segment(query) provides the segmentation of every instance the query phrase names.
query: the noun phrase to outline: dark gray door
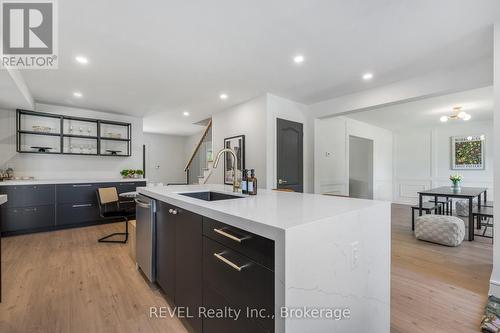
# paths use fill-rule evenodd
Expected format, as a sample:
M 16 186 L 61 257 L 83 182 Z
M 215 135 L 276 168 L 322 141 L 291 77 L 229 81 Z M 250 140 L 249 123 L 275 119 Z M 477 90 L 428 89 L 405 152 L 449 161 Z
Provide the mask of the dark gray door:
M 303 125 L 304 124 L 277 118 L 277 185 L 278 189 L 291 189 L 297 192 L 303 192 Z

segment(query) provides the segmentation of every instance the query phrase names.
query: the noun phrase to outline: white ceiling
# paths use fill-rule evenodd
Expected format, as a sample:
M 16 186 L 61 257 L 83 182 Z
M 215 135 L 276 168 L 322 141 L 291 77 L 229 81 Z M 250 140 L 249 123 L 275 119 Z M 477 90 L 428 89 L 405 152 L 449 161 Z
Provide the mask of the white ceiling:
M 347 117 L 354 119 L 393 131 L 399 131 L 410 128 L 431 128 L 439 126 L 448 126 L 464 122 L 460 120 L 449 121 L 445 123 L 440 122 L 440 117 L 444 115 L 449 115 L 453 113 L 453 107 L 461 106 L 463 111 L 468 113 L 473 117 L 467 122 L 486 121 L 493 121 L 493 86 L 488 87 L 482 88 L 415 101 L 390 106 L 378 109 L 348 114 Z
M 61 104 L 143 116 L 145 131 L 179 134 L 189 134 L 199 130 L 193 123 L 206 118 L 215 112 L 263 93 L 268 92 L 306 104 L 385 84 L 446 67 L 464 64 L 477 59 L 492 60 L 492 23 L 500 20 L 500 0 L 350 0 L 265 0 L 171 1 L 75 0 L 59 2 L 59 70 L 31 70 L 22 72 L 32 93 L 37 102 Z M 75 55 L 86 55 L 91 62 L 85 67 L 74 62 Z M 361 74 L 370 70 L 376 75 L 371 83 L 361 82 Z M 291 57 L 301 52 L 307 60 L 299 66 L 294 64 Z M 71 96 L 74 90 L 80 90 L 84 96 L 79 100 Z M 222 91 L 230 95 L 228 100 L 222 101 L 217 97 Z M 181 115 L 186 109 L 190 112 L 189 118 Z

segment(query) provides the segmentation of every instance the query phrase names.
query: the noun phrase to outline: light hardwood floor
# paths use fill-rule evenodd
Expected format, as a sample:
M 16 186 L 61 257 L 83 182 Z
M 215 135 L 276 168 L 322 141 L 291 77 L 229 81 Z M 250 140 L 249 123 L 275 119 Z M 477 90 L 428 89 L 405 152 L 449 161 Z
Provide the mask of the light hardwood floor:
M 410 207 L 402 205 L 393 205 L 392 214 L 392 252 L 391 307 L 391 333 L 421 332 L 425 333 L 436 332 L 479 332 L 479 326 L 483 310 L 486 303 L 492 266 L 492 239 L 477 237 L 474 242 L 465 241 L 458 247 L 448 247 L 420 241 L 415 239 L 411 230 L 411 222 Z
M 138 272 L 129 256 L 126 245 L 97 243 L 97 238 L 124 228 L 122 223 L 52 232 L 2 238 L 2 258 L 3 298 L 0 308 L 0 332 L 11 333 L 45 332 L 49 333 L 75 333 L 177 332 L 186 332 L 179 320 L 174 318 L 162 319 L 149 319 L 149 306 L 168 306 L 166 302 L 158 290 L 152 290 Z
M 168 305 L 158 290 L 147 285 L 135 268 L 124 245 L 96 243 L 98 238 L 122 228 L 122 223 L 76 229 L 4 238 L 2 242 L 2 261 L 3 299 L 0 305 L 0 332 L 18 333 L 37 332 L 85 333 L 92 332 L 186 332 L 178 319 L 149 319 L 149 306 L 164 306 Z M 411 233 L 409 207 L 393 205 L 392 249 L 392 291 L 391 324 L 393 333 L 420 332 L 478 332 L 478 326 L 487 295 L 489 278 L 492 266 L 492 249 L 490 240 L 466 241 L 459 247 L 452 248 L 416 241 Z

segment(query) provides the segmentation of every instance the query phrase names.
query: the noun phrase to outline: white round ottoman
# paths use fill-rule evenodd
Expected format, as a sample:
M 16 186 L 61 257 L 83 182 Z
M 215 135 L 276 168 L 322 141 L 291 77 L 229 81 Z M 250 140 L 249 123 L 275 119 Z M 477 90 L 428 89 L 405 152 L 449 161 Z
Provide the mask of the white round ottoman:
M 428 214 L 417 218 L 415 222 L 415 235 L 417 239 L 449 246 L 457 246 L 461 244 L 464 239 L 465 233 L 465 225 L 463 220 L 455 216 L 437 215 Z

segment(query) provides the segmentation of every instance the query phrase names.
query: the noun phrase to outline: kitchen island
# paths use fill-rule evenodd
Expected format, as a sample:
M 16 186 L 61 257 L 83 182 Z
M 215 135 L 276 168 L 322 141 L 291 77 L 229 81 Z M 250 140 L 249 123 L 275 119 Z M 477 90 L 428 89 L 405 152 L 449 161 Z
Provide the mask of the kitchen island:
M 254 308 L 260 306 L 267 311 L 271 302 L 271 311 L 256 312 L 267 318 L 242 318 L 216 321 L 204 315 L 190 322 L 198 332 L 248 331 L 253 332 L 390 332 L 390 203 L 310 194 L 279 192 L 259 189 L 258 196 L 246 196 L 209 201 L 198 194 L 187 197 L 181 193 L 215 191 L 214 197 L 232 195 L 231 187 L 220 185 L 193 185 L 139 188 L 140 194 L 157 200 L 157 251 L 157 280 L 166 294 L 177 306 L 216 307 Z M 168 232 L 167 226 L 175 220 L 179 223 Z M 171 252 L 177 252 L 176 261 L 167 255 Z M 191 311 L 199 314 L 198 308 Z

